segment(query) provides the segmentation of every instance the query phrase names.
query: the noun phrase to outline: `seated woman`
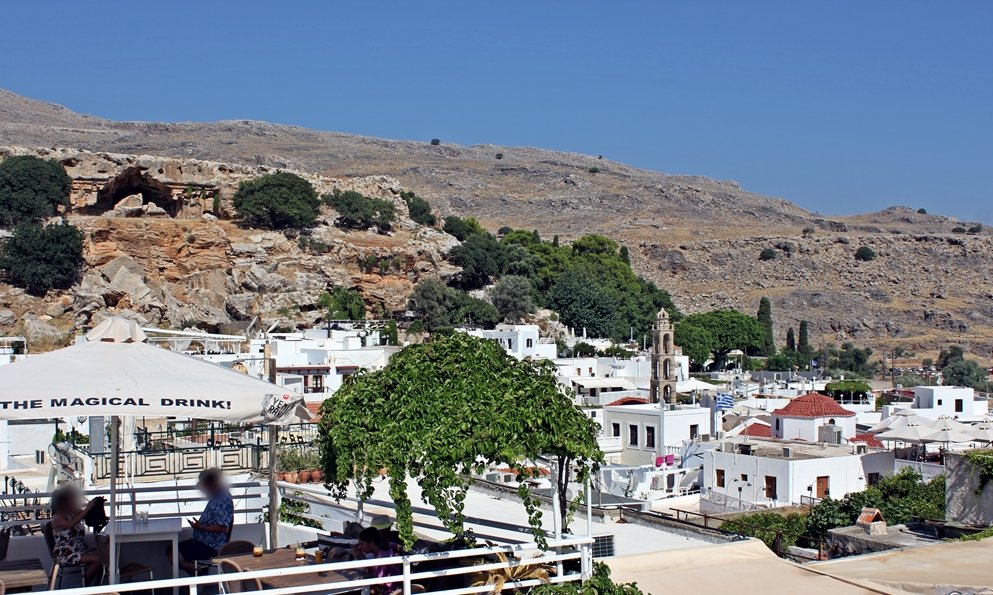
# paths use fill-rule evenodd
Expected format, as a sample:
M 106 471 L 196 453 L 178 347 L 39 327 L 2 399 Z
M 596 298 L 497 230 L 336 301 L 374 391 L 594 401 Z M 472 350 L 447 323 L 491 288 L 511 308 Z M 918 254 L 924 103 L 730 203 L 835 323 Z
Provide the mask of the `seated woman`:
M 52 518 L 51 523 L 54 540 L 53 557 L 54 561 L 62 566 L 85 565 L 85 582 L 90 583 L 100 572 L 104 564 L 103 558 L 92 548 L 87 545 L 84 539 L 85 531 L 83 520 L 89 510 L 100 501 L 94 499 L 85 504 L 80 491 L 74 487 L 69 486 L 61 488 L 54 492 L 51 501 Z

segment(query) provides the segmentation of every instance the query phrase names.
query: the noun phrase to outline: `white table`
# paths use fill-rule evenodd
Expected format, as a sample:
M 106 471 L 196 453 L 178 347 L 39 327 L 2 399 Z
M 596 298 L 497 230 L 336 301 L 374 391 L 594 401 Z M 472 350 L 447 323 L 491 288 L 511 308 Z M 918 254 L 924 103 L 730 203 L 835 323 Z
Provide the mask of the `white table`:
M 117 543 L 166 541 L 171 543 L 172 559 L 172 578 L 178 578 L 179 551 L 178 546 L 180 533 L 182 529 L 182 518 L 157 518 L 142 522 L 129 519 L 121 519 L 111 522 L 106 529 L 107 532 L 115 531 Z M 116 568 L 113 568 L 111 574 L 111 584 L 117 584 Z M 114 562 L 119 565 L 119 560 Z

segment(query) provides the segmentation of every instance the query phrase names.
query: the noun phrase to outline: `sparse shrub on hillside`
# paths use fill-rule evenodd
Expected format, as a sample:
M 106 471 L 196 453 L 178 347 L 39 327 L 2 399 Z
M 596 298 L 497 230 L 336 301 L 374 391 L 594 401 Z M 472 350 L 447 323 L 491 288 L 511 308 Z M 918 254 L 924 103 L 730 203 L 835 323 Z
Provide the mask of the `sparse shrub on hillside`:
M 759 256 L 759 260 L 764 261 L 769 261 L 774 260 L 779 256 L 776 250 L 772 248 L 766 248 L 761 251 Z
M 391 224 L 396 220 L 395 206 L 391 201 L 368 197 L 354 191 L 336 192 L 323 197 L 326 203 L 333 207 L 339 215 L 335 222 L 337 226 L 352 229 L 367 229 L 375 227 L 381 234 L 391 230 Z
M 498 160 L 502 160 L 504 156 L 505 155 L 501 152 L 497 152 L 499 153 L 496 153 L 495 158 Z
M 233 204 L 243 222 L 249 226 L 267 229 L 278 229 L 294 227 L 307 227 L 313 225 L 318 214 L 320 200 L 312 185 L 306 180 L 296 174 L 281 172 L 260 177 L 242 182 L 233 198 Z
M 858 261 L 866 262 L 874 260 L 877 256 L 875 252 L 872 248 L 867 246 L 863 246 L 858 249 L 855 254 L 855 259 Z
M 925 215 L 927 214 L 927 210 L 924 208 L 920 208 L 915 211 L 919 214 Z
M 967 233 L 972 234 L 977 234 L 981 232 L 983 228 L 981 224 L 977 224 L 972 226 L 967 229 Z
M 440 139 L 436 138 L 433 138 L 430 142 L 431 145 L 433 146 L 437 146 L 441 144 L 441 143 Z
M 29 291 L 33 294 L 42 295 L 50 289 L 66 289 L 73 285 L 77 278 L 82 261 L 83 235 L 79 229 L 66 223 L 43 226 L 35 224 L 22 224 L 16 227 L 12 235 L 0 249 L 0 270 L 5 271 L 10 282 Z
M 514 231 L 512 227 L 506 226 L 502 226 L 497 230 L 497 235 L 502 238 Z
M 0 226 L 6 227 L 23 223 L 38 222 L 55 214 L 57 206 L 67 206 L 71 185 L 71 181 L 62 165 L 55 161 L 42 159 L 32 156 L 15 156 L 0 162 Z
M 436 217 L 432 212 L 430 204 L 424 199 L 419 197 L 412 191 L 403 191 L 400 195 L 407 205 L 411 219 L 418 224 L 430 227 L 434 227 L 437 221 Z
M 957 233 L 961 234 L 962 233 L 966 233 L 966 228 L 965 228 L 961 226 L 956 226 L 951 229 L 952 233 Z
M 588 168 L 588 173 L 592 174 L 596 174 L 601 172 L 600 168 L 593 166 L 595 167 L 592 167 Z
M 802 237 L 807 238 L 812 237 L 815 233 L 816 229 L 812 226 L 808 226 L 803 228 L 802 233 Z
M 329 292 L 324 292 L 319 296 L 317 305 L 325 311 L 327 320 L 361 320 L 365 318 L 365 306 L 364 301 L 360 293 L 353 289 L 338 287 Z

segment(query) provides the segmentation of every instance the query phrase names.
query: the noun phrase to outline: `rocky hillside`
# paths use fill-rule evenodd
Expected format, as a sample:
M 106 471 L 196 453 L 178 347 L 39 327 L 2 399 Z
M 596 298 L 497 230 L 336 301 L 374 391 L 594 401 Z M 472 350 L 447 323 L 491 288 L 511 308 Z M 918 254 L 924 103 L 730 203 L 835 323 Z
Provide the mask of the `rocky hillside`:
M 113 122 L 0 91 L 0 139 L 24 147 L 74 147 L 91 151 L 221 162 L 235 168 L 286 168 L 340 181 L 385 175 L 428 199 L 439 212 L 476 216 L 492 229 L 504 225 L 537 229 L 544 235 L 558 234 L 567 238 L 590 232 L 602 232 L 630 245 L 635 268 L 672 292 L 678 305 L 687 312 L 726 304 L 753 311 L 761 294 L 772 297 L 781 339 L 788 324 L 807 318 L 816 341 L 853 341 L 879 347 L 899 344 L 930 352 L 950 342 L 961 342 L 986 355 L 993 336 L 993 295 L 989 292 L 992 241 L 986 231 L 974 236 L 954 232 L 960 222 L 899 207 L 855 217 L 830 217 L 808 212 L 785 200 L 749 193 L 733 182 L 639 170 L 604 158 L 519 147 L 475 146 L 467 147 L 385 140 L 250 121 L 202 123 Z M 870 263 L 855 263 L 853 253 L 860 245 L 871 245 L 880 256 Z M 215 224 L 234 243 L 256 238 L 226 223 Z M 763 262 L 757 258 L 763 247 L 775 247 L 781 258 Z M 341 237 L 344 246 L 352 244 L 355 238 Z M 266 255 L 255 264 L 273 263 Z

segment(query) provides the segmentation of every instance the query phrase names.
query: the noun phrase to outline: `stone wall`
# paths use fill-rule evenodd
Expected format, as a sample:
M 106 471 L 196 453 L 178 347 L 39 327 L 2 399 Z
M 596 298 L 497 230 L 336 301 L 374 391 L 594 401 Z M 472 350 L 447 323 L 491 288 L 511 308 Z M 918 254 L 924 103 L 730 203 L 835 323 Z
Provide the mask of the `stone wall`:
M 967 459 L 963 453 L 945 453 L 946 479 L 946 520 L 979 527 L 993 526 L 993 482 L 988 483 L 980 490 L 979 469 Z M 993 450 L 984 451 L 993 459 Z

